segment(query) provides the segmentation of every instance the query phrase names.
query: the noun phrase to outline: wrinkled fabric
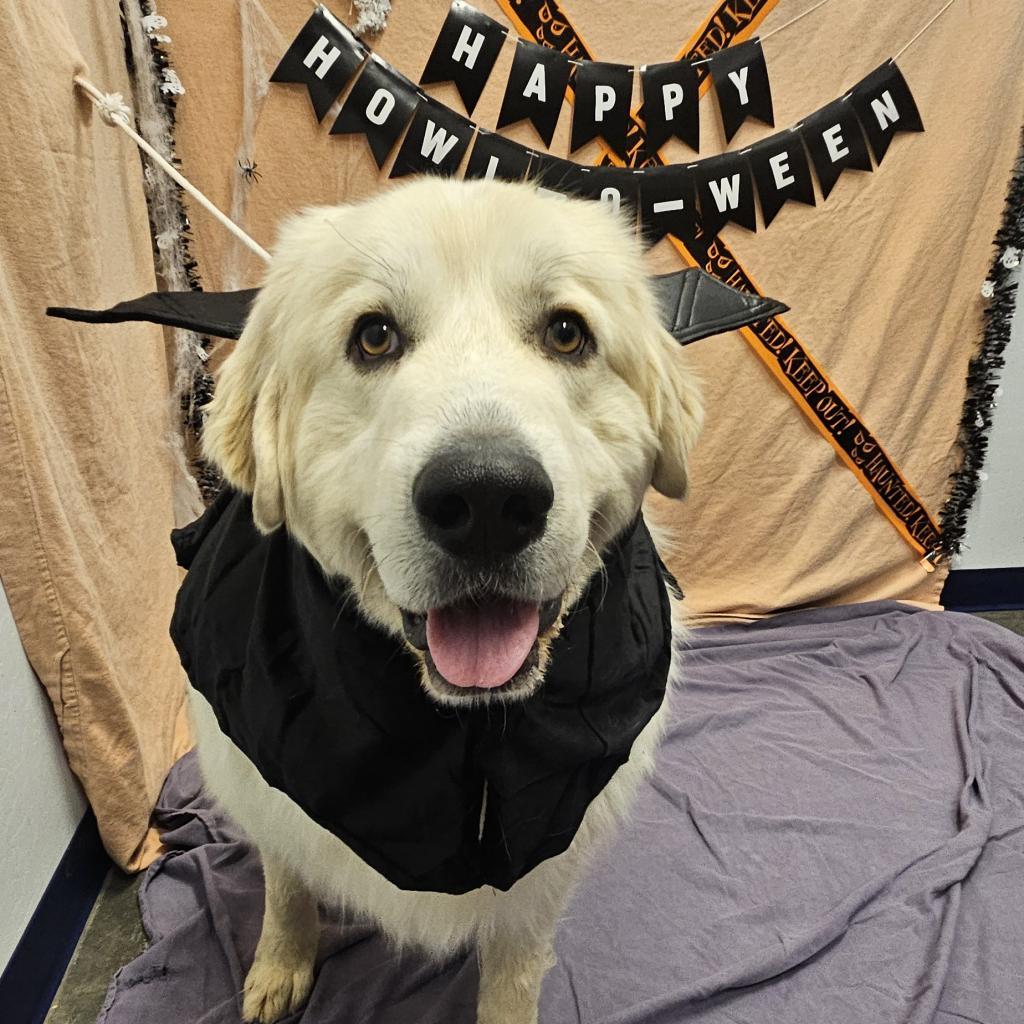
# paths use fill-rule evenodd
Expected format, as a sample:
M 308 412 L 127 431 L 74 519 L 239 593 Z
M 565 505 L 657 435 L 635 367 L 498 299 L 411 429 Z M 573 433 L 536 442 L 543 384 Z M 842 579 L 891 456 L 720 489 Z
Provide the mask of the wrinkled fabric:
M 159 840 L 148 819 L 168 770 L 191 743 L 185 711 L 185 679 L 165 630 L 180 577 L 166 539 L 178 509 L 198 510 L 198 492 L 174 457 L 179 414 L 171 401 L 164 337 L 157 327 L 137 324 L 98 329 L 47 318 L 44 307 L 71 301 L 99 307 L 157 286 L 138 149 L 122 132 L 106 125 L 72 80 L 82 73 L 99 87 L 131 98 L 118 5 L 105 0 L 0 0 L 0 402 L 0 576 L 27 656 L 53 707 L 68 761 L 94 810 L 105 847 L 119 866 L 136 871 L 157 856 Z
M 989 0 L 985 4 L 954 3 L 898 60 L 927 130 L 897 136 L 875 172 L 847 171 L 817 207 L 788 202 L 768 228 L 754 233 L 732 223 L 718 237 L 762 290 L 792 307 L 781 319 L 870 429 L 934 519 L 938 517 L 962 454 L 957 444 L 968 364 L 980 340 L 986 278 L 1024 120 L 1024 76 L 1016 72 L 1024 45 L 1024 7 L 1016 0 Z M 687 591 L 690 613 L 702 621 L 765 616 L 785 609 L 892 599 L 937 604 L 948 566 L 930 573 L 747 342 L 734 333 L 692 345 L 686 356 L 703 383 L 707 427 L 692 455 L 687 502 L 660 502 L 659 517 L 669 527 L 667 560 Z M 272 249 L 281 219 L 305 204 L 351 202 L 394 186 L 359 136 L 331 136 L 332 114 L 317 123 L 304 86 L 271 84 L 265 95 L 258 89 L 311 14 L 308 6 L 289 0 L 245 0 L 216 19 L 196 18 L 194 0 L 161 0 L 173 62 L 188 91 L 180 100 L 177 142 L 185 171 L 218 206 L 245 211 L 244 226 L 258 242 Z M 814 9 L 811 0 L 777 0 L 749 34 L 762 36 L 777 128 L 749 119 L 727 144 L 713 88 L 700 99 L 700 154 L 674 139 L 661 150 L 668 162 L 682 163 L 746 149 L 830 104 L 904 46 L 943 4 L 829 3 Z M 597 60 L 636 66 L 672 60 L 704 24 L 731 30 L 764 6 L 743 0 L 552 0 L 542 6 L 549 42 L 565 45 L 567 17 Z M 418 81 L 449 8 L 450 0 L 394 0 L 385 30 L 366 42 L 405 76 Z M 264 270 L 258 260 L 199 210 L 194 210 L 195 252 L 207 289 L 256 286 Z M 494 131 L 518 36 L 497 0 L 474 0 L 474 6 L 511 29 L 471 120 Z M 572 110 L 565 102 L 549 153 L 569 157 Z M 651 270 L 678 270 L 681 258 L 666 239 L 650 250 Z M 263 64 L 253 62 L 243 44 L 247 25 L 259 23 L 268 45 Z M 430 84 L 422 91 L 463 115 L 465 109 L 453 84 Z M 526 121 L 501 129 L 500 134 L 536 150 L 541 139 Z M 601 148 L 593 141 L 571 155 L 582 165 L 600 160 Z M 250 186 L 235 163 L 257 159 L 262 180 Z M 346 23 L 354 20 L 348 3 L 326 3 Z M 717 246 L 707 261 L 732 266 Z M 216 363 L 232 345 L 229 341 L 210 360 Z
M 782 615 L 762 623 L 698 629 L 684 660 L 685 676 L 653 780 L 643 787 L 630 824 L 598 858 L 568 907 L 557 936 L 558 964 L 544 981 L 541 1024 L 1020 1024 L 1024 990 L 1024 640 L 979 619 L 880 602 Z M 149 872 L 140 897 L 151 948 L 116 975 L 100 1024 L 136 1024 L 165 1018 L 188 1024 L 238 1024 L 241 987 L 258 938 L 262 901 L 259 860 L 201 789 L 191 754 L 171 772 L 157 812 L 170 853 Z M 472 955 L 433 968 L 415 954 L 393 955 L 370 924 L 329 913 L 318 953 L 319 971 L 309 1005 L 289 1020 L 303 1024 L 472 1024 L 478 970 Z
M 178 596 L 170 630 L 191 683 L 211 705 L 220 727 L 265 778 L 399 888 L 454 893 L 489 885 L 505 890 L 540 862 L 568 848 L 588 807 L 629 755 L 633 742 L 663 703 L 671 659 L 671 613 L 663 569 L 641 515 L 607 548 L 601 570 L 566 615 L 560 635 L 552 641 L 544 685 L 528 698 L 505 705 L 460 709 L 436 704 L 422 689 L 417 661 L 402 641 L 364 621 L 345 582 L 328 579 L 315 559 L 283 529 L 260 535 L 252 520 L 252 497 L 226 489 L 200 519 L 172 536 L 180 563 L 189 570 Z

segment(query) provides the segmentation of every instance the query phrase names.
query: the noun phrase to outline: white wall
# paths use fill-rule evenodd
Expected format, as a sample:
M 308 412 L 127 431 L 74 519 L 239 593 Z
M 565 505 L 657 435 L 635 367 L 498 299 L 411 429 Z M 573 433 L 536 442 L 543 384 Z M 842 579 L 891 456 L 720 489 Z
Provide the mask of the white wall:
M 998 396 L 985 467 L 987 478 L 981 482 L 977 499 L 969 517 L 964 551 L 953 567 L 959 569 L 984 569 L 1004 567 L 1024 567 L 1024 282 L 1019 290 L 1011 338 L 1005 352 L 1006 364 L 1001 376 L 1002 392 Z
M 4 837 L 0 847 L 0 972 L 7 963 L 83 815 L 86 805 L 78 785 L 67 766 L 54 717 L 44 690 L 28 664 L 15 627 L 5 593 L 0 586 L 0 819 L 4 824 Z

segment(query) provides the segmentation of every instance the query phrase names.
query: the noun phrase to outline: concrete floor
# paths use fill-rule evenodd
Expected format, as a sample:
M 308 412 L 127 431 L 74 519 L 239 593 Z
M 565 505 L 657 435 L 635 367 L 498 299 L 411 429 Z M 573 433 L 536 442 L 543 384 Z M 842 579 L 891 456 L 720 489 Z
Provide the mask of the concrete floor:
M 44 1024 L 93 1024 L 101 1009 L 111 978 L 118 969 L 144 950 L 146 942 L 139 911 L 137 897 L 141 876 L 130 877 L 112 868 L 97 901 Z M 1024 636 L 1024 610 L 983 613 L 979 616 Z
M 97 899 L 71 961 L 45 1020 L 45 1024 L 93 1024 L 101 1010 L 107 989 L 114 973 L 144 950 L 146 943 L 137 897 L 142 875 L 130 876 L 112 867 Z

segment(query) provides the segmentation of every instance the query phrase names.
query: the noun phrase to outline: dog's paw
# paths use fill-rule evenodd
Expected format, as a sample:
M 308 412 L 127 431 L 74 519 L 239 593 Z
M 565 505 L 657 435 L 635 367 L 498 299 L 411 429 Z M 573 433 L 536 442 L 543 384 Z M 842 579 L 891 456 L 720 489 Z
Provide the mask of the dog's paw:
M 243 1021 L 258 1024 L 270 1024 L 297 1010 L 308 998 L 313 982 L 313 971 L 311 966 L 283 964 L 256 959 L 246 978 L 243 991 Z

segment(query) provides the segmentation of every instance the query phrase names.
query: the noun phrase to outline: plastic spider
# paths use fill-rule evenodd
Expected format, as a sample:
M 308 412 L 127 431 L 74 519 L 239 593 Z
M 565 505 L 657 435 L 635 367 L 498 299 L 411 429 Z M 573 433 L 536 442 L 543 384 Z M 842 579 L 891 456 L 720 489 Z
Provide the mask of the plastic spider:
M 244 163 L 240 160 L 238 164 L 245 180 L 250 183 L 258 183 L 263 175 L 257 169 L 259 164 L 255 161 L 249 162 L 247 159 Z

